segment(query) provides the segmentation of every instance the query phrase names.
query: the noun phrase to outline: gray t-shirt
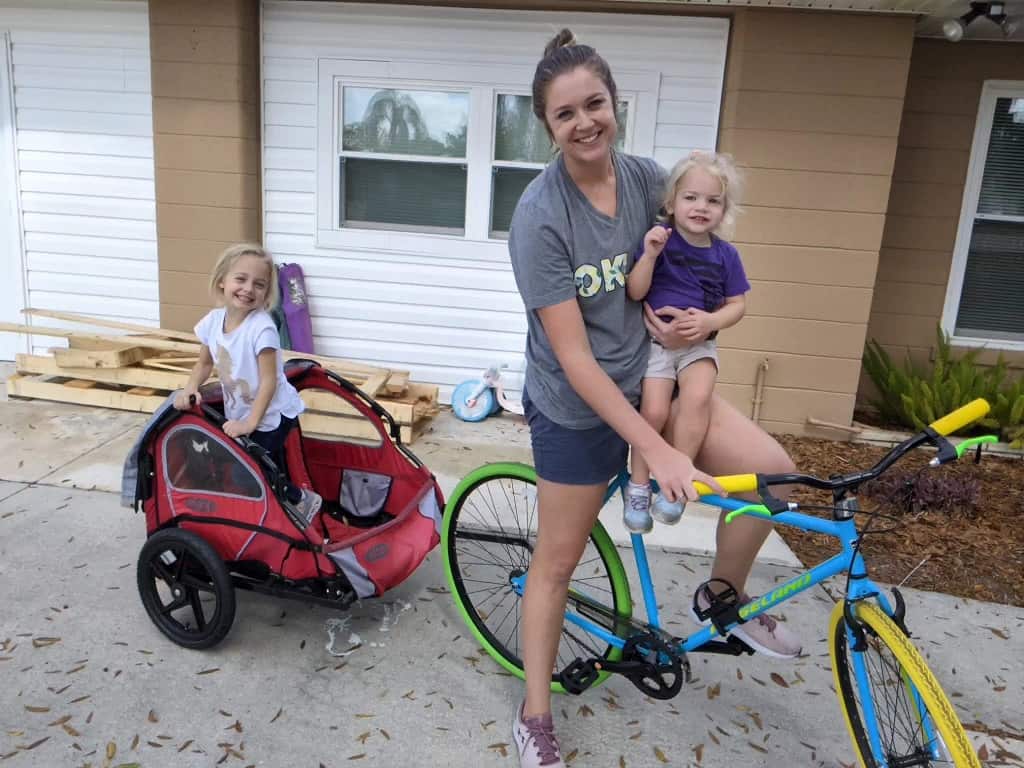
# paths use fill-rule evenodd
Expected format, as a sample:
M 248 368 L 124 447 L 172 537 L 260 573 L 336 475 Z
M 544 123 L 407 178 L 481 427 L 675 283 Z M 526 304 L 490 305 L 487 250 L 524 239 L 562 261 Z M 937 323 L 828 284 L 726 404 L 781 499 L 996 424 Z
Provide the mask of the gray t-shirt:
M 589 342 L 597 362 L 634 404 L 638 401 L 649 347 L 642 315 L 642 304 L 628 299 L 624 278 L 632 267 L 635 250 L 652 223 L 659 207 L 665 173 L 653 160 L 614 153 L 617 198 L 616 215 L 613 219 L 596 210 L 573 182 L 560 155 L 526 188 L 518 203 L 510 226 L 509 247 L 514 275 L 528 315 L 526 389 L 537 410 L 553 421 L 568 428 L 585 429 L 600 425 L 601 419 L 572 389 L 550 345 L 536 310 L 575 298 L 580 306 Z

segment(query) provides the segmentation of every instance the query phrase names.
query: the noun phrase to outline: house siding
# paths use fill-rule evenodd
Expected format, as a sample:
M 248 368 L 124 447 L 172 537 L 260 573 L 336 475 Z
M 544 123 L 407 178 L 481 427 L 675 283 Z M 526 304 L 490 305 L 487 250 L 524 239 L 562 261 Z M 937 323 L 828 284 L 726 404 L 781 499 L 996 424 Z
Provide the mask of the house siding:
M 895 159 L 913 38 L 911 18 L 765 9 L 743 9 L 735 14 L 727 71 L 719 149 L 733 153 L 748 179 L 744 210 L 733 238 L 740 250 L 752 284 L 745 320 L 719 337 L 722 349 L 719 391 L 744 412 L 751 413 L 757 367 L 768 360 L 760 424 L 774 432 L 813 433 L 808 418 L 846 425 L 852 417 Z
M 101 2 L 51 3 L 0 2 L 0 30 L 9 33 L 15 131 L 16 181 L 23 252 L 11 255 L 14 269 L 23 266 L 25 302 L 35 308 L 99 315 L 128 322 L 157 325 L 158 296 L 148 29 L 145 2 Z M 30 343 L 37 349 L 66 342 L 34 335 Z
M 954 44 L 934 39 L 915 39 L 901 127 L 867 338 L 877 340 L 897 361 L 909 354 L 917 362 L 926 362 L 932 353 L 944 305 L 982 87 L 985 80 L 1024 80 L 1024 46 L 1012 43 L 964 41 Z M 861 377 L 860 398 L 868 401 L 875 392 L 865 372 Z M 1024 353 L 1008 352 L 1004 355 L 1015 367 L 1024 367 Z M 997 354 L 987 351 L 982 360 L 992 361 Z
M 612 59 L 630 63 L 620 70 L 620 90 L 625 69 L 651 73 L 651 82 L 660 83 L 654 121 L 636 127 L 653 135 L 648 152 L 667 166 L 695 147 L 713 147 L 716 142 L 728 23 L 721 19 L 678 20 L 669 32 L 652 20 L 623 15 L 621 25 L 609 24 L 609 17 L 580 14 L 546 18 L 501 10 L 433 9 L 329 3 L 265 2 L 263 13 L 264 184 L 265 242 L 280 260 L 301 262 L 306 275 L 317 351 L 407 370 L 419 381 L 440 385 L 443 400 L 454 386 L 496 363 L 509 363 L 514 371 L 521 365 L 525 346 L 526 318 L 503 243 L 453 240 L 449 250 L 376 246 L 328 247 L 317 239 L 318 83 L 317 59 L 388 59 L 390 71 L 408 72 L 420 61 L 431 67 L 453 61 L 473 62 L 475 76 L 505 78 L 527 89 L 539 53 L 554 30 L 567 23 Z M 387 240 L 378 233 L 362 231 L 366 242 Z M 513 371 L 505 380 L 514 392 L 520 382 Z M 522 50 L 528 34 L 531 48 Z
M 204 287 L 218 253 L 233 242 L 260 240 L 261 231 L 260 200 L 258 0 L 150 0 L 149 23 L 152 57 L 153 124 L 155 147 L 157 221 L 160 273 L 160 318 L 162 326 L 188 330 L 212 305 Z

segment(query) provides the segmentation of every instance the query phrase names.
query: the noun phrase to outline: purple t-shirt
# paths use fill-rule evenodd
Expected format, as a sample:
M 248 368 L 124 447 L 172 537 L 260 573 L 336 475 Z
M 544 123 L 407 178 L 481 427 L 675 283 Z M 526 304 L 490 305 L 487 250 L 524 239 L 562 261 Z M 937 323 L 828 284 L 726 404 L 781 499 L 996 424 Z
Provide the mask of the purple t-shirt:
M 713 235 L 710 247 L 699 247 L 688 244 L 677 231 L 673 230 L 655 265 L 650 288 L 645 300 L 655 311 L 666 305 L 682 309 L 695 308 L 710 312 L 717 310 L 727 298 L 745 294 L 751 288 L 735 246 Z M 637 259 L 644 249 L 642 243 L 637 253 Z

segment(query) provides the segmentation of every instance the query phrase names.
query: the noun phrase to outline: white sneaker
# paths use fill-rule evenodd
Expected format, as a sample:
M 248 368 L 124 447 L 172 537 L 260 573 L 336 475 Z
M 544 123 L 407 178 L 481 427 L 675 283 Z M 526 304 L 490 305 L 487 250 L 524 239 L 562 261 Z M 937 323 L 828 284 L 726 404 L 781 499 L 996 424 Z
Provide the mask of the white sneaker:
M 679 501 L 673 502 L 669 502 L 660 492 L 655 495 L 650 511 L 650 514 L 655 520 L 664 524 L 671 525 L 677 524 L 683 515 L 684 507 L 684 502 Z
M 729 634 L 741 640 L 757 652 L 773 658 L 787 660 L 799 657 L 802 652 L 802 642 L 798 637 L 774 617 L 764 613 L 732 628 Z M 710 603 L 706 587 L 700 590 L 697 598 L 700 609 L 705 610 Z M 690 612 L 693 619 L 699 624 L 706 625 L 711 621 L 700 622 L 691 604 Z M 745 604 L 755 599 L 743 594 L 740 604 Z
M 649 510 L 651 498 L 651 489 L 649 484 L 638 485 L 630 481 L 625 489 L 624 496 L 623 524 L 632 533 L 642 534 L 650 532 L 653 527 L 653 521 Z
M 518 750 L 521 768 L 567 768 L 560 754 L 560 749 L 554 731 L 551 713 L 527 718 L 522 717 L 523 703 L 517 710 L 513 727 L 513 737 Z

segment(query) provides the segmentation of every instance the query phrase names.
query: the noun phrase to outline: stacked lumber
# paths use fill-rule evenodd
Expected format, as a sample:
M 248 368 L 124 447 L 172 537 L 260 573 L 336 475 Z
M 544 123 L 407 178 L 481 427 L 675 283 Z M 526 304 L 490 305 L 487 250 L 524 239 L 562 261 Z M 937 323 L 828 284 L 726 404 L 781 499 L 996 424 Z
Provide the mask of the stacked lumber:
M 150 413 L 163 403 L 170 392 L 184 387 L 200 352 L 200 341 L 191 333 L 118 322 L 96 317 L 47 310 L 25 309 L 26 315 L 122 332 L 114 334 L 70 330 L 66 328 L 0 323 L 0 331 L 67 339 L 68 347 L 51 349 L 51 355 L 17 354 L 15 374 L 6 379 L 8 397 L 39 399 Z M 438 412 L 438 387 L 410 381 L 408 372 L 366 365 L 355 361 L 284 350 L 283 357 L 311 359 L 343 377 L 377 400 L 400 426 L 402 440 L 411 443 L 426 421 Z M 331 437 L 374 440 L 377 436 L 372 426 L 343 400 L 323 392 L 303 392 L 308 411 L 300 419 L 304 432 Z

